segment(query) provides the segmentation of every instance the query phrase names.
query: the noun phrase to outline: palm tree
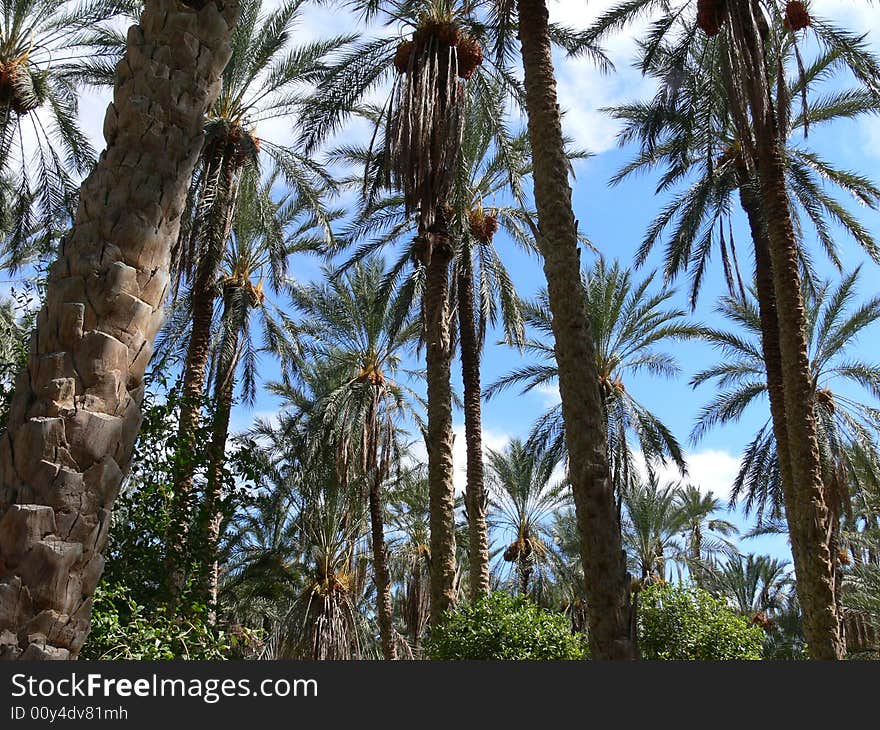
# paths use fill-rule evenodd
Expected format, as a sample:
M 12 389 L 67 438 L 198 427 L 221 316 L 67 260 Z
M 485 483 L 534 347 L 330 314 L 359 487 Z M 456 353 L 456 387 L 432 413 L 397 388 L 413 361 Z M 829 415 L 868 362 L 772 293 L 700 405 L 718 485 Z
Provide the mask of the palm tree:
M 583 277 L 584 302 L 594 338 L 594 349 L 602 390 L 603 415 L 607 432 L 608 456 L 612 482 L 616 490 L 626 489 L 638 476 L 629 437 L 634 435 L 649 468 L 672 461 L 684 474 L 685 462 L 681 447 L 667 427 L 629 392 L 625 383 L 627 377 L 642 372 L 671 377 L 679 371 L 675 356 L 654 348 L 699 335 L 700 329 L 684 320 L 684 311 L 666 307 L 675 290 L 664 287 L 655 293 L 650 292 L 653 276 L 637 281 L 616 263 L 609 265 L 600 258 Z M 556 384 L 559 372 L 552 346 L 544 339 L 530 338 L 516 343 L 528 352 L 538 355 L 543 362 L 519 368 L 504 376 L 486 390 L 490 397 L 505 388 L 521 383 L 524 392 Z M 567 459 L 561 404 L 541 415 L 529 436 L 533 447 L 548 452 L 558 464 Z M 552 316 L 546 291 L 541 291 L 536 301 L 522 304 L 526 324 L 548 339 L 552 333 Z
M 366 582 L 365 563 L 360 556 L 363 503 L 347 486 L 339 483 L 332 463 L 323 463 L 323 459 L 317 463 L 308 463 L 303 482 L 299 485 L 300 499 L 296 515 L 296 528 L 301 554 L 303 581 L 279 627 L 278 658 L 332 660 L 359 658 L 362 649 L 363 627 L 358 603 Z
M 217 563 L 214 557 L 219 536 L 222 516 L 220 508 L 230 419 L 236 382 L 240 382 L 244 403 L 252 405 L 256 395 L 256 380 L 260 352 L 267 352 L 281 359 L 282 368 L 290 369 L 298 354 L 293 321 L 272 298 L 285 289 L 288 257 L 297 251 L 314 250 L 318 244 L 312 230 L 314 222 L 308 211 L 309 206 L 286 195 L 277 201 L 272 199 L 275 175 L 261 182 L 248 175 L 243 181 L 229 241 L 219 273 L 219 285 L 222 290 L 223 307 L 220 322 L 220 332 L 213 365 L 213 407 L 211 452 L 207 478 L 206 503 L 202 512 L 208 526 L 207 535 L 196 535 L 196 539 L 207 539 L 207 556 L 210 564 L 208 593 L 213 604 L 217 597 Z M 256 317 L 263 343 L 258 346 L 252 321 Z M 269 280 L 268 297 L 264 285 L 264 276 Z
M 639 585 L 666 581 L 666 566 L 669 559 L 678 560 L 684 553 L 684 548 L 679 539 L 680 534 L 687 529 L 688 517 L 679 503 L 677 484 L 669 483 L 661 487 L 655 476 L 649 476 L 647 480 L 637 483 L 621 493 L 624 508 L 623 539 L 634 573 L 639 576 Z
M 359 44 L 330 70 L 322 81 L 304 123 L 308 150 L 334 130 L 343 118 L 353 112 L 364 95 L 389 74 L 398 73 L 382 113 L 377 117 L 374 139 L 382 139 L 382 150 L 374 152 L 372 143 L 364 174 L 367 210 L 377 191 L 387 187 L 401 194 L 405 214 L 416 217 L 418 233 L 410 249 L 424 285 L 421 289 L 426 351 L 428 472 L 431 500 L 431 620 L 435 625 L 455 600 L 456 552 L 452 444 L 452 394 L 449 369 L 453 352 L 449 300 L 449 268 L 454 254 L 449 200 L 459 163 L 462 133 L 471 87 L 478 93 L 490 72 L 482 68 L 482 27 L 447 0 L 407 4 L 388 13 L 394 23 L 400 22 L 414 29 L 408 39 L 388 37 Z M 385 8 L 371 2 L 365 6 L 368 17 Z
M 391 543 L 390 558 L 392 572 L 399 586 L 395 602 L 397 616 L 401 619 L 413 656 L 420 656 L 422 637 L 428 625 L 430 613 L 430 596 L 429 577 L 431 566 L 430 552 L 429 493 L 426 471 L 422 464 L 412 468 L 403 470 L 395 476 L 393 498 L 389 500 L 390 517 L 389 522 L 395 535 Z
M 602 396 L 591 324 L 584 309 L 577 230 L 568 178 L 569 168 L 566 156 L 551 53 L 551 31 L 546 0 L 518 0 L 516 7 L 524 76 L 529 138 L 533 156 L 534 195 L 540 232 L 538 246 L 543 256 L 555 346 L 571 483 L 582 544 L 582 557 L 590 608 L 590 639 L 593 658 L 600 659 L 633 659 L 636 653 L 629 588 L 606 446 L 607 433 L 602 415 Z
M 737 611 L 767 629 L 771 626 L 774 616 L 787 610 L 791 597 L 790 588 L 792 581 L 788 563 L 769 556 L 743 555 L 732 553 L 723 563 L 713 565 L 707 572 L 707 582 L 709 590 L 715 594 L 726 599 Z
M 873 94 L 880 93 L 877 81 L 880 65 L 866 50 L 864 40 L 811 15 L 800 5 L 801 12 L 792 14 L 789 2 L 784 11 L 779 0 L 731 0 L 721 15 L 685 12 L 690 2 L 681 7 L 660 6 L 651 0 L 637 0 L 620 4 L 601 17 L 589 37 L 594 42 L 640 13 L 661 10 L 663 17 L 655 25 L 645 44 L 643 68 L 647 69 L 663 44 L 672 36 L 673 56 L 685 64 L 698 25 L 711 37 L 709 67 L 717 71 L 723 81 L 748 179 L 756 181 L 767 247 L 766 260 L 757 262 L 772 285 L 777 323 L 772 328 L 769 312 L 765 321 L 765 340 L 779 349 L 779 383 L 769 390 L 774 403 L 774 425 L 778 442 L 786 446 L 780 450 L 784 492 L 806 634 L 813 657 L 835 659 L 844 654 L 834 600 L 833 564 L 826 538 L 827 508 L 824 499 L 815 418 L 813 413 L 799 269 L 800 255 L 787 188 L 783 149 L 786 132 L 785 106 L 774 103 L 772 89 L 785 88 L 783 57 L 778 49 L 800 29 L 811 26 L 821 44 L 835 50 L 857 79 Z M 676 69 L 671 68 L 668 79 L 676 80 Z M 673 82 L 669 96 L 676 96 Z
M 816 414 L 824 493 L 828 509 L 828 545 L 831 556 L 836 605 L 840 599 L 840 555 L 846 555 L 845 545 L 841 543 L 841 520 L 850 514 L 850 490 L 865 480 L 860 474 L 863 456 L 870 463 L 877 464 L 876 434 L 879 426 L 875 408 L 850 396 L 836 381 L 853 385 L 876 396 L 879 372 L 874 364 L 846 357 L 857 337 L 880 317 L 880 300 L 875 298 L 853 307 L 859 271 L 844 276 L 837 288 L 826 282 L 805 290 L 807 337 L 813 381 L 811 398 Z M 746 407 L 768 391 L 762 354 L 755 341 L 760 335 L 760 317 L 752 300 L 728 299 L 721 304 L 722 313 L 746 331 L 747 335 L 719 330 L 707 330 L 707 336 L 729 359 L 697 374 L 691 382 L 696 385 L 713 380 L 725 389 L 702 412 L 694 433 L 697 438 L 712 426 L 739 419 Z M 788 511 L 775 433 L 770 423 L 765 423 L 747 448 L 731 496 L 732 502 L 744 493 L 746 510 L 756 509 L 760 525 L 767 516 L 771 523 Z
M 62 219 L 64 228 L 75 211 L 78 190 L 76 179 L 90 173 L 96 154 L 77 122 L 77 88 L 80 72 L 87 59 L 101 57 L 102 52 L 93 39 L 121 9 L 125 3 L 108 0 L 90 0 L 80 3 L 45 0 L 24 0 L 3 3 L 0 9 L 0 174 L 4 179 L 2 196 L 9 213 L 9 225 L 0 227 L 4 240 L 4 265 L 14 269 L 34 257 L 48 255 Z
M 294 288 L 293 300 L 305 317 L 298 327 L 307 340 L 303 345 L 313 358 L 332 373 L 329 388 L 317 390 L 313 399 L 299 397 L 298 407 L 307 421 L 306 427 L 312 438 L 336 450 L 335 458 L 345 481 L 351 473 L 357 484 L 367 484 L 378 621 L 383 654 L 386 659 L 396 659 L 391 590 L 385 536 L 383 487 L 399 457 L 401 431 L 407 418 L 421 424 L 420 400 L 400 377 L 412 378 L 416 374 L 401 367 L 402 351 L 415 339 L 418 323 L 400 325 L 394 320 L 398 308 L 393 291 L 387 299 L 383 293 L 384 267 L 382 260 L 375 259 L 354 266 L 343 275 L 335 276 L 328 272 L 328 283 Z
M 738 533 L 737 528 L 729 521 L 713 516 L 725 509 L 723 503 L 710 492 L 703 494 L 694 484 L 686 484 L 679 487 L 676 497 L 678 506 L 684 516 L 686 559 L 689 574 L 696 585 L 703 588 L 704 576 L 703 566 L 718 552 L 730 548 L 730 543 L 725 539 Z
M 836 522 L 847 509 L 844 503 L 849 497 L 845 481 L 860 467 L 854 460 L 853 446 L 862 454 L 876 454 L 876 435 L 880 422 L 874 406 L 853 398 L 844 382 L 875 395 L 880 387 L 880 370 L 872 363 L 852 358 L 850 353 L 859 336 L 880 318 L 880 298 L 876 297 L 858 305 L 854 305 L 859 273 L 858 268 L 845 276 L 837 286 L 824 282 L 805 290 L 807 332 L 813 381 L 810 398 L 816 410 L 823 479 L 830 508 Z M 762 328 L 760 314 L 753 296 L 746 299 L 729 297 L 722 300 L 717 310 L 739 330 L 706 328 L 703 335 L 724 355 L 724 360 L 697 373 L 691 381 L 694 387 L 713 382 L 722 390 L 702 410 L 691 437 L 699 440 L 710 428 L 738 420 L 748 406 L 767 394 L 767 376 L 760 344 Z M 782 516 L 785 501 L 774 429 L 767 421 L 748 445 L 731 494 L 731 504 L 743 496 L 747 514 L 754 509 L 760 522 Z
M 540 593 L 545 573 L 550 563 L 550 546 L 549 519 L 552 513 L 569 504 L 565 481 L 557 481 L 554 477 L 555 461 L 546 454 L 540 455 L 526 448 L 520 440 L 512 440 L 502 452 L 488 449 L 487 457 L 490 473 L 491 496 L 490 507 L 495 514 L 490 517 L 491 525 L 502 532 L 506 547 L 503 553 L 503 560 L 514 565 L 517 580 L 516 586 L 519 594 Z M 533 584 L 532 577 L 537 577 L 537 583 Z
M 91 596 L 101 575 L 110 512 L 139 430 L 142 377 L 148 363 L 169 279 L 170 250 L 177 233 L 191 175 L 202 141 L 202 115 L 219 91 L 219 78 L 230 51 L 229 40 L 237 10 L 235 3 L 206 3 L 194 23 L 194 8 L 181 2 L 173 5 L 147 0 L 139 25 L 128 31 L 129 48 L 119 66 L 114 101 L 108 108 L 104 127 L 108 148 L 81 188 L 78 213 L 47 287 L 47 303 L 39 314 L 26 377 L 19 378 L 0 457 L 0 530 L 4 559 L 0 583 L 0 656 L 27 659 L 76 657 L 88 632 Z M 145 93 L 153 99 L 149 112 L 139 103 Z M 38 617 L 42 631 L 26 630 Z M 165 66 L 157 66 L 154 57 L 166 58 Z
M 489 82 L 481 91 L 479 100 L 467 106 L 458 167 L 447 202 L 450 234 L 455 244 L 451 281 L 457 318 L 463 383 L 467 472 L 465 499 L 468 527 L 469 594 L 473 600 L 489 589 L 489 560 L 486 524 L 481 412 L 480 359 L 487 328 L 500 322 L 509 341 L 522 336 L 522 321 L 518 297 L 494 237 L 501 230 L 529 254 L 535 251 L 530 218 L 523 202 L 522 180 L 528 173 L 528 150 L 524 135 L 509 137 L 503 123 L 506 98 L 500 85 Z M 408 215 L 402 196 L 394 193 L 374 199 L 345 232 L 346 238 L 357 241 L 371 234 L 372 238 L 357 250 L 356 260 L 387 244 L 389 238 L 399 239 L 417 236 L 417 221 Z M 366 164 L 370 158 L 369 150 L 347 147 L 337 153 L 347 161 Z M 420 284 L 419 269 L 399 288 L 414 295 Z M 396 278 L 413 253 L 408 248 L 392 269 L 392 278 Z M 514 197 L 515 205 L 498 204 L 489 206 L 487 202 L 509 193 Z
M 264 16 L 262 12 L 262 0 L 243 0 L 240 19 L 232 42 L 233 54 L 223 74 L 223 87 L 204 124 L 205 142 L 189 194 L 188 207 L 176 249 L 176 273 L 190 282 L 191 328 L 182 374 L 184 402 L 179 425 L 181 442 L 190 438 L 198 421 L 210 354 L 214 307 L 218 294 L 218 273 L 240 198 L 240 189 L 247 176 L 260 177 L 262 159 L 266 159 L 282 178 L 297 199 L 308 202 L 319 222 L 329 226 L 322 195 L 332 183 L 319 165 L 292 146 L 256 135 L 270 121 L 284 118 L 300 108 L 306 87 L 317 79 L 321 70 L 321 58 L 345 41 L 344 37 L 313 43 L 291 50 L 288 46 L 304 0 L 290 0 Z M 193 471 L 184 463 L 174 486 L 183 506 L 192 490 Z M 183 515 L 175 532 L 183 532 Z

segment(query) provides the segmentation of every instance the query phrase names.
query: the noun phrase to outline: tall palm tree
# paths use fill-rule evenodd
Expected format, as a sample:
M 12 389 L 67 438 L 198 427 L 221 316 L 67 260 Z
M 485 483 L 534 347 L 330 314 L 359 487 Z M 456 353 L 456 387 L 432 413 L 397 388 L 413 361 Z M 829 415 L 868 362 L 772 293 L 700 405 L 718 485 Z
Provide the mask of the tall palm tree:
M 240 382 L 244 403 L 253 405 L 256 394 L 256 380 L 260 352 L 267 352 L 280 359 L 282 368 L 290 369 L 299 353 L 292 319 L 274 299 L 286 286 L 287 258 L 297 251 L 314 250 L 321 240 L 312 230 L 314 222 L 306 204 L 287 195 L 276 201 L 271 198 L 276 176 L 260 182 L 249 176 L 243 180 L 230 238 L 219 272 L 219 286 L 222 291 L 223 306 L 219 324 L 219 338 L 213 360 L 212 431 L 210 462 L 207 475 L 206 504 L 202 511 L 208 527 L 207 534 L 194 536 L 199 540 L 207 538 L 209 593 L 212 603 L 216 603 L 217 575 L 216 551 L 222 518 L 221 503 L 227 440 L 236 384 Z M 254 324 L 258 325 L 263 343 L 257 343 Z M 269 282 L 268 290 L 264 289 L 264 278 Z
M 670 377 L 679 372 L 675 356 L 655 348 L 700 335 L 701 329 L 684 320 L 684 311 L 667 306 L 675 291 L 665 287 L 651 293 L 653 275 L 637 281 L 617 263 L 610 265 L 600 258 L 583 276 L 584 306 L 592 326 L 596 363 L 602 389 L 602 414 L 607 432 L 608 458 L 613 487 L 621 491 L 638 478 L 630 437 L 634 436 L 649 468 L 672 461 L 684 474 L 685 462 L 680 445 L 668 428 L 629 392 L 625 381 L 629 376 L 644 372 Z M 560 377 L 553 346 L 542 338 L 529 338 L 516 343 L 526 351 L 539 356 L 543 362 L 523 366 L 502 377 L 486 390 L 490 397 L 505 388 L 521 383 L 524 393 L 539 387 L 553 386 Z M 567 459 L 561 404 L 541 415 L 529 436 L 533 446 L 549 453 L 559 464 Z M 552 333 L 552 317 L 546 291 L 541 291 L 536 301 L 523 304 L 525 323 L 548 339 Z
M 277 171 L 299 200 L 308 201 L 318 220 L 328 226 L 322 193 L 333 184 L 317 163 L 290 145 L 257 135 L 270 121 L 284 118 L 301 108 L 305 90 L 321 74 L 321 59 L 346 39 L 335 38 L 291 49 L 289 43 L 302 10 L 303 0 L 290 0 L 264 16 L 261 0 L 244 0 L 232 44 L 233 54 L 223 74 L 223 89 L 209 111 L 204 130 L 205 142 L 191 186 L 187 212 L 175 252 L 178 276 L 189 280 L 191 307 L 190 335 L 182 369 L 182 390 L 185 400 L 178 424 L 181 441 L 189 440 L 198 421 L 211 349 L 212 320 L 218 292 L 218 274 L 239 201 L 242 181 L 249 176 L 260 177 L 263 159 Z M 174 486 L 183 506 L 192 490 L 193 470 L 184 462 Z M 176 532 L 182 532 L 185 521 L 182 515 Z
M 426 351 L 428 472 L 431 501 L 431 620 L 435 625 L 455 600 L 456 552 L 452 444 L 452 394 L 449 369 L 453 353 L 449 303 L 450 295 L 449 270 L 455 248 L 450 229 L 449 197 L 459 165 L 462 132 L 471 86 L 478 91 L 491 73 L 482 66 L 485 29 L 472 21 L 456 3 L 439 0 L 406 4 L 387 12 L 392 21 L 414 29 L 406 39 L 386 37 L 360 44 L 342 58 L 323 79 L 304 123 L 308 148 L 312 148 L 332 131 L 384 77 L 397 73 L 382 113 L 377 117 L 374 140 L 382 139 L 381 150 L 372 152 L 365 168 L 366 206 L 369 210 L 374 194 L 385 187 L 401 194 L 405 213 L 416 217 L 418 234 L 410 250 L 420 275 Z M 368 17 L 387 10 L 376 2 L 365 6 Z
M 787 187 L 783 150 L 786 131 L 785 107 L 774 102 L 773 89 L 785 88 L 785 69 L 778 48 L 800 30 L 811 26 L 820 43 L 836 50 L 845 64 L 872 94 L 880 94 L 880 65 L 866 49 L 864 39 L 842 30 L 824 20 L 810 16 L 801 3 L 793 14 L 791 2 L 783 8 L 780 0 L 731 0 L 720 15 L 688 12 L 691 1 L 674 8 L 647 0 L 637 0 L 618 4 L 598 20 L 590 38 L 596 40 L 641 13 L 659 11 L 662 16 L 646 39 L 643 68 L 648 68 L 658 49 L 672 37 L 673 56 L 685 64 L 698 26 L 712 37 L 710 66 L 722 76 L 747 176 L 756 182 L 767 246 L 765 261 L 756 256 L 760 270 L 771 284 L 777 325 L 773 328 L 770 313 L 765 319 L 765 340 L 779 350 L 779 383 L 770 388 L 777 441 L 786 446 L 780 450 L 784 492 L 806 634 L 813 658 L 836 659 L 844 654 L 834 596 L 833 564 L 826 538 L 827 507 L 824 498 L 806 344 L 799 266 L 801 260 Z M 675 96 L 676 83 L 671 84 L 670 96 Z M 676 80 L 675 68 L 667 78 Z
M 15 268 L 38 256 L 48 256 L 54 241 L 53 234 L 63 230 L 75 211 L 78 179 L 89 173 L 94 163 L 95 153 L 87 137 L 79 128 L 77 89 L 82 68 L 91 59 L 102 56 L 102 49 L 93 39 L 127 3 L 111 0 L 89 0 L 85 2 L 58 2 L 50 0 L 24 0 L 0 5 L 0 170 L 5 182 L 2 194 L 9 213 L 8 226 L 2 226 L 4 266 Z
M 489 561 L 486 523 L 481 411 L 480 360 L 487 329 L 497 323 L 503 328 L 507 340 L 521 337 L 522 323 L 518 297 L 494 236 L 501 230 L 529 254 L 535 251 L 530 216 L 524 205 L 522 183 L 529 170 L 527 143 L 523 134 L 511 138 L 504 125 L 506 97 L 498 83 L 487 82 L 481 90 L 479 99 L 467 105 L 458 166 L 447 202 L 449 217 L 448 227 L 455 246 L 450 285 L 457 317 L 463 385 L 467 476 L 465 499 L 468 528 L 469 589 L 472 600 L 489 589 Z M 357 250 L 356 260 L 387 244 L 389 238 L 404 239 L 417 236 L 418 221 L 409 216 L 402 196 L 393 193 L 375 198 L 344 233 L 351 240 L 372 237 Z M 364 165 L 371 158 L 368 150 L 347 147 L 342 152 L 346 160 Z M 420 270 L 414 269 L 410 279 L 399 288 L 415 297 L 420 284 Z M 391 278 L 396 278 L 411 258 L 412 251 L 409 247 L 393 266 Z M 508 193 L 513 197 L 514 205 L 504 203 Z
M 366 483 L 371 533 L 374 580 L 377 596 L 377 614 L 383 655 L 387 660 L 396 658 L 391 589 L 385 533 L 385 503 L 383 489 L 399 456 L 401 433 L 408 419 L 421 424 L 420 400 L 401 378 L 410 379 L 417 374 L 402 368 L 402 351 L 413 342 L 418 330 L 418 323 L 405 323 L 402 327 L 395 320 L 397 309 L 394 292 L 386 298 L 383 291 L 384 265 L 379 258 L 356 265 L 343 275 L 328 276 L 329 282 L 293 289 L 294 304 L 304 313 L 299 328 L 306 340 L 304 346 L 309 355 L 333 373 L 331 385 L 325 392 L 317 391 L 313 400 L 298 403 L 311 437 L 335 450 L 335 457 L 345 479 L 353 478 L 358 485 Z
M 487 455 L 491 484 L 490 521 L 493 527 L 502 532 L 506 546 L 502 559 L 515 567 L 516 587 L 521 596 L 531 592 L 540 593 L 544 574 L 550 563 L 550 515 L 570 502 L 564 480 L 558 482 L 554 477 L 555 461 L 546 454 L 538 454 L 526 448 L 520 440 L 513 440 L 501 452 L 489 449 Z
M 39 315 L 27 374 L 18 380 L 12 410 L 0 451 L 0 532 L 4 558 L 0 584 L 0 656 L 26 659 L 75 657 L 87 636 L 92 593 L 101 575 L 111 509 L 139 430 L 143 372 L 148 364 L 169 279 L 170 250 L 177 235 L 188 187 L 201 145 L 203 115 L 219 91 L 219 79 L 230 52 L 229 40 L 237 10 L 236 4 L 208 2 L 197 12 L 191 5 L 147 0 L 139 25 L 128 31 L 128 49 L 119 66 L 114 97 L 104 123 L 107 150 L 82 187 L 78 212 L 47 286 L 47 302 Z M 145 94 L 154 100 L 147 111 L 140 102 Z
M 549 17 L 546 0 L 517 0 L 516 7 L 524 77 L 529 138 L 533 156 L 534 195 L 540 232 L 538 245 L 543 257 L 552 321 L 569 466 L 569 472 L 582 542 L 582 557 L 590 608 L 590 638 L 593 657 L 600 659 L 633 659 L 636 653 L 629 586 L 606 447 L 607 434 L 602 413 L 602 396 L 591 324 L 584 309 L 576 219 L 574 215 L 552 57 Z

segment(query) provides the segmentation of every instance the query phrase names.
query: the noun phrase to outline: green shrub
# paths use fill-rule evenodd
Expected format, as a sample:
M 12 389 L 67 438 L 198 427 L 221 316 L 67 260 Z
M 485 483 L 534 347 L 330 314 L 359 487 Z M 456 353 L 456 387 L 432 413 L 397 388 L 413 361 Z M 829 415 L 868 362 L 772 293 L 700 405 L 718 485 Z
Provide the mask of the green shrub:
M 172 616 L 162 608 L 150 611 L 138 604 L 123 586 L 116 586 L 109 589 L 99 587 L 95 594 L 92 612 L 90 633 L 81 653 L 81 658 L 114 660 L 121 659 L 146 660 L 185 659 L 201 660 L 234 658 L 236 648 L 244 637 L 234 637 L 209 625 L 205 617 L 190 616 L 186 618 Z
M 427 652 L 431 659 L 452 660 L 570 660 L 585 658 L 585 646 L 581 639 L 571 634 L 566 618 L 561 614 L 542 609 L 527 599 L 512 597 L 500 591 L 469 605 L 463 606 L 447 614 L 441 625 L 434 630 L 426 645 Z
M 723 601 L 696 587 L 676 587 L 669 584 L 655 584 L 639 593 L 639 642 L 643 658 L 659 660 L 761 660 L 764 637 L 763 630 L 735 612 Z

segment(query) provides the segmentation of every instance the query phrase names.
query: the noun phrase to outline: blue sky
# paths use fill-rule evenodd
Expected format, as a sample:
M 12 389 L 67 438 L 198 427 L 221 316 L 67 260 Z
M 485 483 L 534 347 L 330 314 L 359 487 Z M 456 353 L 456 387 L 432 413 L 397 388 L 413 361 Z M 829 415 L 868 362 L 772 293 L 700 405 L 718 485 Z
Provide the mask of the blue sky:
M 577 163 L 573 202 L 582 230 L 609 260 L 616 258 L 628 266 L 644 232 L 665 201 L 654 194 L 655 181 L 650 177 L 632 178 L 612 189 L 606 182 L 632 156 L 632 150 L 615 148 L 616 124 L 598 110 L 602 107 L 650 95 L 653 87 L 631 65 L 638 28 L 630 28 L 606 44 L 618 71 L 603 76 L 586 61 L 556 58 L 560 103 L 565 110 L 564 129 L 578 145 L 596 153 L 593 158 Z M 716 359 L 712 349 L 702 343 L 686 343 L 674 347 L 683 371 L 680 378 L 670 381 L 644 376 L 631 378 L 626 385 L 636 397 L 658 414 L 682 442 L 686 442 L 698 411 L 713 393 L 708 386 L 694 392 L 687 384 L 691 375 Z M 740 449 L 767 417 L 766 406 L 748 411 L 740 424 L 711 432 L 700 444 L 689 445 L 691 481 L 725 499 L 737 467 Z M 834 162 L 880 180 L 880 120 L 876 117 L 811 131 L 809 145 Z M 526 436 L 533 421 L 557 397 L 551 392 L 521 395 L 512 390 L 483 405 L 485 441 L 491 448 L 500 448 L 510 438 Z M 875 51 L 880 53 L 880 13 L 863 0 L 812 0 L 812 11 L 869 33 Z M 306 10 L 300 31 L 303 41 L 331 35 L 356 27 L 353 16 L 339 7 L 317 7 Z M 523 296 L 534 294 L 544 283 L 540 262 L 521 253 L 511 242 L 497 239 L 497 246 L 506 256 L 513 279 Z M 611 4 L 607 0 L 550 2 L 552 19 L 582 28 Z M 498 337 L 490 335 L 483 361 L 483 383 L 489 384 L 516 364 L 517 357 L 510 349 L 492 344 Z M 720 325 L 712 310 L 718 297 L 724 294 L 720 263 L 712 268 L 693 318 Z M 101 149 L 99 133 L 106 94 L 87 99 L 80 110 L 83 123 Z M 255 415 L 268 416 L 277 411 L 277 403 L 261 393 L 253 410 L 239 406 L 233 414 L 233 429 L 247 428 Z M 320 274 L 320 262 L 301 255 L 290 262 L 295 277 L 304 281 Z M 880 269 L 868 262 L 861 276 L 862 295 L 874 295 L 880 288 Z M 456 415 L 456 483 L 463 488 L 464 450 L 461 413 Z M 740 220 L 735 229 L 742 268 L 746 274 L 752 270 L 747 235 Z M 743 547 L 784 555 L 787 551 L 784 540 L 763 538 Z M 865 261 L 853 243 L 840 240 L 846 269 Z M 880 213 L 861 209 L 858 216 L 874 235 L 880 238 Z M 256 132 L 277 141 L 290 137 L 290 131 L 282 125 Z M 874 331 L 860 341 L 859 354 L 869 357 L 876 351 Z M 660 251 L 655 251 L 639 275 L 645 274 L 658 264 Z M 268 379 L 275 377 L 277 367 L 267 358 L 262 369 Z M 683 309 L 690 309 L 685 291 L 679 291 L 674 302 Z M 816 260 L 823 275 L 835 276 L 834 272 L 818 254 Z M 363 129 L 345 129 L 339 138 L 360 137 Z M 454 383 L 460 387 L 460 375 L 456 367 L 453 372 Z

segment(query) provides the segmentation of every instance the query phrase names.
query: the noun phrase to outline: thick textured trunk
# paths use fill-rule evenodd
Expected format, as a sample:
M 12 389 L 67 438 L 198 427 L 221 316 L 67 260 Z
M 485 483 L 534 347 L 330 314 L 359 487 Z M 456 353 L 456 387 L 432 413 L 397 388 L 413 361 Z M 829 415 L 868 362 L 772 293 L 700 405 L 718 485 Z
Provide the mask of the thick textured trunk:
M 797 244 L 791 216 L 776 115 L 771 96 L 763 42 L 759 26 L 762 11 L 753 0 L 736 0 L 729 4 L 732 36 L 740 83 L 751 114 L 751 129 L 740 130 L 741 139 L 754 139 L 753 157 L 757 170 L 763 220 L 766 227 L 777 314 L 787 442 L 777 443 L 777 450 L 788 449 L 790 480 L 782 485 L 797 582 L 797 592 L 803 611 L 803 627 L 811 655 L 815 659 L 838 659 L 844 654 L 834 593 L 833 563 L 828 544 L 828 511 L 825 500 L 814 410 L 814 389 L 810 372 L 806 336 L 806 319 L 802 297 Z
M 809 365 L 806 337 L 806 321 L 801 292 L 796 240 L 791 220 L 781 157 L 776 142 L 772 139 L 758 142 L 758 166 L 767 225 L 778 315 L 785 410 L 791 477 L 788 487 L 783 483 L 787 517 L 797 580 L 797 589 L 804 616 L 804 631 L 812 658 L 820 659 L 841 659 L 845 650 L 840 634 L 834 587 L 833 564 L 828 543 L 828 511 L 825 502 L 814 410 L 815 395 Z
M 177 0 L 147 0 L 139 25 L 129 29 L 127 52 L 118 65 L 114 98 L 103 123 L 108 147 L 83 185 L 73 229 L 49 275 L 46 303 L 37 319 L 28 368 L 19 376 L 8 429 L 0 444 L 0 658 L 74 659 L 87 637 L 92 593 L 101 576 L 111 510 L 129 461 L 141 421 L 142 379 L 162 317 L 161 307 L 168 288 L 170 249 L 177 237 L 187 190 L 202 141 L 204 113 L 219 91 L 219 77 L 230 55 L 229 40 L 237 4 L 208 2 L 197 11 Z
M 381 496 L 382 476 L 378 470 L 372 481 L 369 492 L 369 507 L 374 570 L 374 582 L 377 593 L 377 616 L 383 657 L 388 660 L 397 659 L 393 633 L 393 612 L 390 587 L 391 583 L 387 559 L 387 550 L 384 533 L 383 505 Z
M 451 345 L 448 296 L 449 282 L 449 266 L 452 255 L 452 246 L 442 221 L 436 224 L 423 236 L 427 267 L 424 298 L 424 314 L 426 322 L 427 417 L 430 547 L 431 625 L 438 624 L 444 612 L 455 604 L 456 554 L 452 449 L 453 445 L 451 379 L 450 371 Z
M 749 181 L 745 175 L 740 175 L 739 190 L 741 204 L 747 216 L 754 248 L 755 276 L 762 340 L 762 350 L 766 373 L 772 423 L 776 444 L 788 444 L 784 399 L 783 375 L 779 339 L 779 327 L 767 230 L 764 223 L 759 192 L 755 187 L 756 181 Z M 776 448 L 781 482 L 791 485 L 791 468 L 788 448 Z
M 605 424 L 592 334 L 585 309 L 576 229 L 555 82 L 545 0 L 518 0 L 520 36 L 525 79 L 529 137 L 533 154 L 535 199 L 541 236 L 538 242 L 543 255 L 551 311 L 566 441 L 569 457 L 569 474 L 575 502 L 588 599 L 592 656 L 597 659 L 633 659 L 637 656 L 630 596 L 630 588 L 607 460 Z
M 469 579 L 470 597 L 473 602 L 489 591 L 489 556 L 485 507 L 484 470 L 482 446 L 480 362 L 480 346 L 475 319 L 473 273 L 470 252 L 465 252 L 459 264 L 459 272 L 457 285 L 460 350 L 464 396 L 465 433 L 467 461 L 467 480 L 465 498 L 467 508 L 469 543 Z

